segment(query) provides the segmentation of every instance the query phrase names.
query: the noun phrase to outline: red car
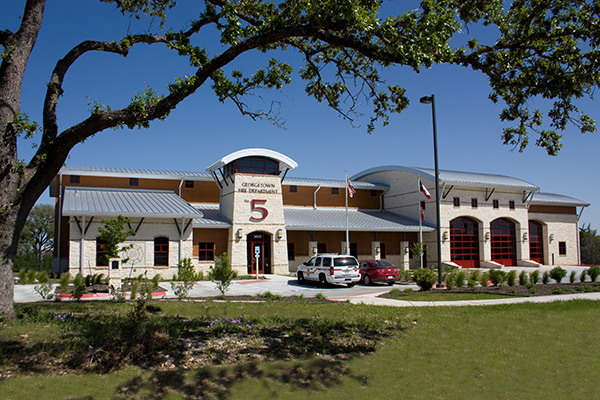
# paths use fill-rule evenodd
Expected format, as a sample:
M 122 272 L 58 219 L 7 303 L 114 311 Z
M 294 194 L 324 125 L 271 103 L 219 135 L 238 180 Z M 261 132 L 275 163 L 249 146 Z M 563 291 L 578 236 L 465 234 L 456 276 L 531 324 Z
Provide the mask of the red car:
M 384 282 L 392 286 L 399 278 L 399 271 L 397 267 L 385 261 L 375 260 L 366 260 L 360 262 L 360 266 L 361 282 L 367 285 L 377 282 Z

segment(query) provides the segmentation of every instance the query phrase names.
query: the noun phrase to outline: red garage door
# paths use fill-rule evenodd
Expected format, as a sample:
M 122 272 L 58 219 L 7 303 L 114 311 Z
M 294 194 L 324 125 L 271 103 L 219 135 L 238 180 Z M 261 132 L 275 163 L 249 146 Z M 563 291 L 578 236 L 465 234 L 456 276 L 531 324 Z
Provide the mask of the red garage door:
M 516 266 L 516 250 L 515 229 L 515 225 L 511 220 L 500 218 L 491 222 L 491 260 L 506 266 Z
M 479 243 L 478 224 L 475 220 L 465 217 L 458 217 L 450 222 L 450 235 L 451 261 L 463 267 L 479 267 Z
M 544 263 L 543 240 L 542 225 L 535 221 L 529 221 L 529 236 L 530 258 L 531 260 L 542 264 Z

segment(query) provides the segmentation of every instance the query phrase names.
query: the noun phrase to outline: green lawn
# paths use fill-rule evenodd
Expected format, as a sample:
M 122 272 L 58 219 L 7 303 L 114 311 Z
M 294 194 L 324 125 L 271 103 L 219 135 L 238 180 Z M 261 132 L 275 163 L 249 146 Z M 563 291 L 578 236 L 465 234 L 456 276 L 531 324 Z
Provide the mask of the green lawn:
M 330 340 L 326 332 L 313 329 L 352 327 L 359 334 L 371 332 L 378 337 L 374 351 L 338 356 L 321 356 L 310 352 L 298 360 L 251 361 L 229 366 L 211 366 L 188 371 L 178 370 L 155 372 L 138 367 L 126 367 L 107 374 L 88 373 L 64 376 L 53 376 L 22 371 L 0 382 L 0 399 L 174 399 L 197 398 L 233 399 L 396 399 L 568 399 L 598 398 L 597 378 L 600 373 L 600 351 L 597 346 L 597 334 L 600 330 L 600 301 L 571 301 L 545 304 L 529 304 L 471 307 L 398 308 L 343 304 L 279 303 L 157 303 L 162 310 L 160 318 L 195 317 L 207 319 L 225 317 L 254 319 L 269 332 L 292 332 L 294 323 L 308 323 L 303 343 L 310 344 L 311 340 Z M 35 323 L 24 321 L 0 330 L 0 343 L 3 347 L 25 335 L 30 342 L 43 341 L 44 336 L 55 341 L 62 337 L 56 323 L 39 318 Z M 128 310 L 132 305 L 96 304 L 90 305 L 58 305 L 63 313 L 69 307 L 79 307 L 78 312 L 84 312 L 88 306 L 100 313 L 107 309 L 111 315 Z M 227 334 L 219 337 L 227 341 Z

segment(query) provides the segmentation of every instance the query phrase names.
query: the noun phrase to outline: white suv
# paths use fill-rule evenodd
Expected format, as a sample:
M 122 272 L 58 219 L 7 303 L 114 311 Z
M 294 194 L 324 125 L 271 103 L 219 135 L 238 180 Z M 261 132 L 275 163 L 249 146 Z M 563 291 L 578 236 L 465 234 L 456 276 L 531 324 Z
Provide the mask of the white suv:
M 320 254 L 312 258 L 298 267 L 297 272 L 297 279 L 301 284 L 308 280 L 313 281 L 317 281 L 324 287 L 327 283 L 334 284 L 346 284 L 350 287 L 354 286 L 360 279 L 359 263 L 356 258 L 350 255 L 328 254 Z

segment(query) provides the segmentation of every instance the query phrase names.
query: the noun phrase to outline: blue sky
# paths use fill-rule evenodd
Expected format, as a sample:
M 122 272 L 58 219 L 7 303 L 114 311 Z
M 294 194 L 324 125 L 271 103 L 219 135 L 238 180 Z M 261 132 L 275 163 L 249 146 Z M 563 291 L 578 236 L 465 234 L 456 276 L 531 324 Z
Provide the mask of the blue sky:
M 490 91 L 485 76 L 468 69 L 448 66 L 435 66 L 418 74 L 405 67 L 392 67 L 383 72 L 388 81 L 406 87 L 410 106 L 400 115 L 393 115 L 387 127 L 379 127 L 370 136 L 366 131 L 367 115 L 356 129 L 334 111 L 306 96 L 301 81 L 297 75 L 299 57 L 293 53 L 265 55 L 256 52 L 243 56 L 231 67 L 242 69 L 264 65 L 274 55 L 293 64 L 296 81 L 282 93 L 263 92 L 264 108 L 268 108 L 272 99 L 280 102 L 280 117 L 285 121 L 286 129 L 277 128 L 264 121 L 254 121 L 240 115 L 233 103 L 219 103 L 207 85 L 179 106 L 166 121 L 154 121 L 149 129 L 120 130 L 103 132 L 75 147 L 66 164 L 73 166 L 122 167 L 201 171 L 226 154 L 248 147 L 262 147 L 278 151 L 294 159 L 300 166 L 288 176 L 319 178 L 344 179 L 344 169 L 350 176 L 371 167 L 390 164 L 433 168 L 433 153 L 431 107 L 418 103 L 421 96 L 436 94 L 439 158 L 440 169 L 502 174 L 520 178 L 537 185 L 545 192 L 564 194 L 592 203 L 583 213 L 580 221 L 600 230 L 600 189 L 598 185 L 600 134 L 581 134 L 572 126 L 563 135 L 564 146 L 558 157 L 548 156 L 545 151 L 532 144 L 522 154 L 503 145 L 501 139 L 503 124 L 499 119 L 501 104 L 495 105 L 486 98 Z M 175 77 L 193 73 L 187 62 L 162 46 L 140 45 L 126 58 L 110 54 L 87 54 L 67 74 L 59 109 L 59 127 L 63 130 L 87 117 L 90 99 L 108 104 L 115 108 L 127 105 L 133 93 L 144 90 L 148 85 L 160 91 Z M 95 1 L 53 0 L 47 3 L 42 31 L 30 60 L 24 83 L 21 112 L 28 113 L 33 120 L 40 121 L 45 87 L 56 61 L 82 40 L 118 40 L 130 32 L 139 33 L 148 29 L 148 21 L 140 22 L 123 17 L 112 5 Z M 0 29 L 17 29 L 24 1 L 4 2 L 0 16 Z M 167 25 L 177 30 L 198 13 L 192 0 L 179 1 L 182 7 Z M 580 109 L 600 121 L 598 102 L 586 99 L 579 103 Z M 19 158 L 27 160 L 31 157 L 33 141 L 20 141 Z M 491 39 L 494 32 L 481 32 L 477 26 L 469 31 Z M 531 106 L 544 108 L 548 103 L 536 100 Z M 45 193 L 40 202 L 49 203 L 53 200 Z

